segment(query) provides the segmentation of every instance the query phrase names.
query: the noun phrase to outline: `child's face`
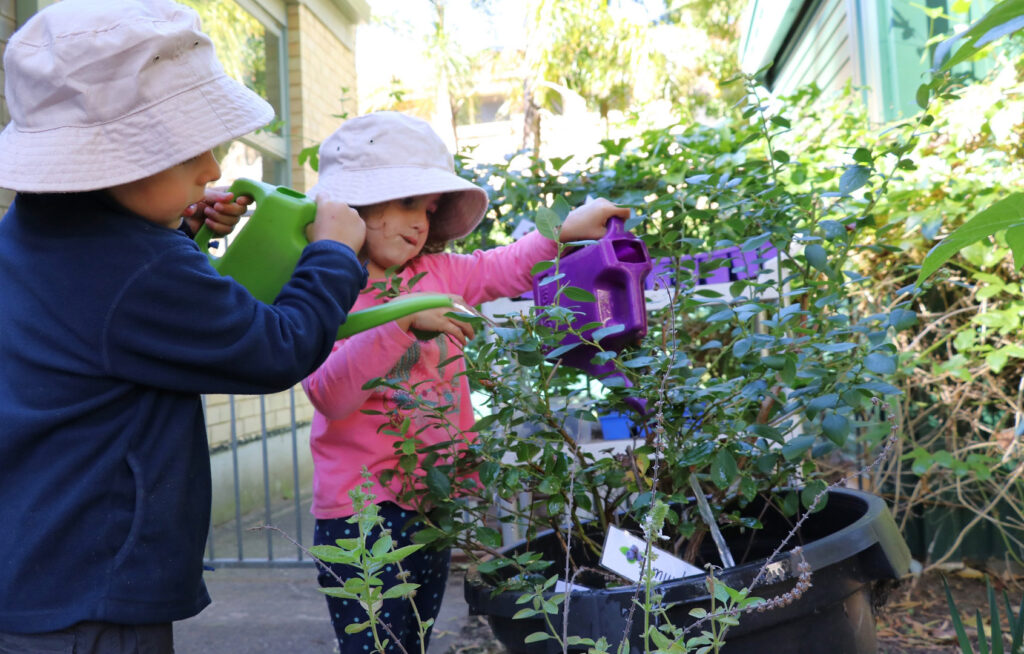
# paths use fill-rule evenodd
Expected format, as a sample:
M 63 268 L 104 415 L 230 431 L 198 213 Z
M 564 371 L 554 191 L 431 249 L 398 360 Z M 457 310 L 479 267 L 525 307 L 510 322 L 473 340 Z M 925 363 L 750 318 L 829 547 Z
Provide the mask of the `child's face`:
M 427 240 L 431 218 L 437 210 L 442 194 L 431 194 L 390 201 L 371 215 L 365 217 L 366 229 L 364 251 L 368 259 L 367 264 L 368 271 L 372 277 L 381 277 L 388 268 L 401 267 L 420 253 Z
M 188 206 L 203 199 L 206 184 L 220 178 L 220 166 L 210 150 L 193 158 L 146 178 L 111 188 L 109 192 L 119 204 L 153 223 L 176 230 L 181 224 L 182 214 Z

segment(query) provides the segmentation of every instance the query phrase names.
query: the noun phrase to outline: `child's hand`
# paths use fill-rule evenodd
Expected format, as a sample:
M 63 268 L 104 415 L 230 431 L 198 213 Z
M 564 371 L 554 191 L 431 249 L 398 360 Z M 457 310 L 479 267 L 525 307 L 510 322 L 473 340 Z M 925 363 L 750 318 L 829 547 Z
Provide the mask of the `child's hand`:
M 440 307 L 420 311 L 397 319 L 396 323 L 405 331 L 424 332 L 432 334 L 443 333 L 447 334 L 454 338 L 463 346 L 474 337 L 475 331 L 471 324 L 447 315 L 459 310 L 452 307 Z M 456 305 L 466 305 L 465 300 L 458 295 L 450 295 Z M 418 294 L 414 293 L 401 296 L 405 297 Z
M 206 188 L 203 200 L 188 207 L 182 215 L 194 235 L 205 223 L 216 236 L 223 236 L 231 232 L 238 223 L 240 218 L 246 211 L 247 206 L 252 202 L 252 198 L 245 196 L 234 198 L 233 194 L 223 188 Z
M 315 242 L 321 240 L 333 240 L 346 244 L 358 254 L 362 247 L 365 237 L 365 223 L 356 211 L 344 203 L 332 201 L 321 195 L 316 198 L 317 205 L 316 218 L 307 228 L 307 237 L 310 242 Z
M 600 239 L 606 234 L 606 221 L 612 217 L 620 217 L 625 220 L 629 217 L 629 209 L 620 207 L 603 198 L 598 198 L 574 209 L 569 213 L 561 227 L 559 240 L 564 243 L 575 241 Z

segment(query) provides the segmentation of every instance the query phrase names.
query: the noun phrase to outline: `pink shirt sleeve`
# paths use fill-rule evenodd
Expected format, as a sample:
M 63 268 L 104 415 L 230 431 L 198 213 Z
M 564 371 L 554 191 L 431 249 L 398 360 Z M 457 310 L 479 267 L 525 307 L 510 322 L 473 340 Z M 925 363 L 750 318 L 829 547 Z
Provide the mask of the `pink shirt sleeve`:
M 416 339 L 413 335 L 403 330 L 393 321 L 377 327 L 355 334 L 345 340 L 336 342 L 331 353 L 322 365 L 302 382 L 302 387 L 316 410 L 329 420 L 339 420 L 358 410 L 373 392 L 362 388 L 369 381 L 387 375 Z
M 479 250 L 467 255 L 446 255 L 443 271 L 432 271 L 446 275 L 445 284 L 451 293 L 461 295 L 469 304 L 474 305 L 504 297 L 516 297 L 532 287 L 532 276 L 530 272 L 534 264 L 544 260 L 553 259 L 557 253 L 557 244 L 543 236 L 535 230 L 512 244 L 487 250 Z

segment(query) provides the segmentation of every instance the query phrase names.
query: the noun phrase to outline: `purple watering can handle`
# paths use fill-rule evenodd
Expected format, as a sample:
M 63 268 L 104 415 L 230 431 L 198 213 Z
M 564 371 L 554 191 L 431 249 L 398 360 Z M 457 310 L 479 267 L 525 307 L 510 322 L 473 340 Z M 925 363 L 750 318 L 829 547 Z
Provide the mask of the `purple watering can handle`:
M 622 217 L 615 216 L 610 217 L 606 223 L 607 232 L 606 233 L 605 238 L 622 236 L 627 234 L 624 225 L 625 220 Z

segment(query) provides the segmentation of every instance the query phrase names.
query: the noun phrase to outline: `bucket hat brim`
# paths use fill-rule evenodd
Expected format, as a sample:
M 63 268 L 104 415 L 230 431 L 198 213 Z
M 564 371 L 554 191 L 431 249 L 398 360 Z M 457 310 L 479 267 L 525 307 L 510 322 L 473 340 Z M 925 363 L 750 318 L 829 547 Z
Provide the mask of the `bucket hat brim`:
M 392 165 L 358 170 L 339 170 L 323 173 L 308 195 L 314 198 L 321 193 L 333 200 L 357 207 L 363 207 L 404 198 L 439 193 L 450 196 L 443 205 L 443 219 L 431 225 L 431 238 L 440 241 L 461 239 L 471 233 L 479 223 L 486 211 L 489 201 L 486 191 L 453 173 L 434 167 Z
M 223 74 L 110 123 L 86 126 L 67 126 L 35 131 L 20 130 L 12 120 L 0 135 L 0 186 L 20 192 L 79 192 L 111 187 L 145 178 L 268 124 L 274 118 L 274 110 L 265 100 L 227 75 Z

